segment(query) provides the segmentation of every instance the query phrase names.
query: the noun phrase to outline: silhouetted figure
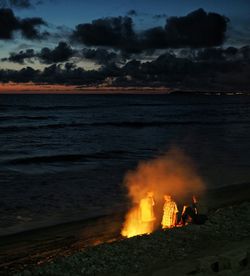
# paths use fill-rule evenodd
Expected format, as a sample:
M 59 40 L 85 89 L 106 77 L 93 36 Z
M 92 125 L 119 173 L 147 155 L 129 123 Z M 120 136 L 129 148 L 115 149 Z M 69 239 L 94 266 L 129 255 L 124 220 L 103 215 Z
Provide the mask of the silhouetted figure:
M 175 226 L 177 222 L 177 217 L 178 209 L 176 204 L 172 199 L 170 195 L 164 195 L 164 198 L 165 202 L 163 208 L 163 215 L 161 224 L 163 229 L 167 228 L 171 228 Z
M 206 207 L 198 202 L 197 198 L 193 195 L 192 200 L 192 204 L 189 206 L 185 205 L 183 208 L 181 220 L 182 225 L 185 225 L 189 223 L 200 224 L 204 224 L 207 219 L 207 212 Z

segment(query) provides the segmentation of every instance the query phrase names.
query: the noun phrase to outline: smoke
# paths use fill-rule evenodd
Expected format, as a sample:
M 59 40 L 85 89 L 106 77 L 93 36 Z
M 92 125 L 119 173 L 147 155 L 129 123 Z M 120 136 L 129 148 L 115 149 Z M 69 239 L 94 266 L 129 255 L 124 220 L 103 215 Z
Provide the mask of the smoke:
M 125 181 L 124 181 L 128 191 L 128 195 L 131 201 L 131 208 L 128 213 L 125 220 L 124 227 L 122 232 L 125 233 L 131 231 L 127 229 L 135 229 L 136 218 L 135 213 L 141 199 L 145 197 L 148 192 L 154 192 L 155 208 L 155 215 L 157 220 L 154 226 L 156 229 L 162 217 L 163 197 L 165 195 L 171 195 L 173 199 L 178 203 L 182 203 L 188 199 L 191 199 L 192 194 L 200 196 L 205 191 L 205 185 L 201 178 L 198 174 L 192 161 L 184 152 L 177 148 L 172 148 L 165 154 L 155 159 L 141 162 L 135 170 L 128 173 L 125 177 Z M 134 231 L 133 234 L 128 234 L 128 236 L 134 236 Z M 138 228 L 137 224 L 136 228 Z

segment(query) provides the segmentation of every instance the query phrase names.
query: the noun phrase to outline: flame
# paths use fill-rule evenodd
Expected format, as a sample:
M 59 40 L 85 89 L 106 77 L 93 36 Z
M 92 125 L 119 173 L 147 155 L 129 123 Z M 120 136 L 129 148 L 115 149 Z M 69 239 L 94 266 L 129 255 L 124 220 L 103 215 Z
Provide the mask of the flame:
M 163 211 L 163 197 L 166 195 L 170 195 L 175 201 L 179 202 L 193 194 L 199 195 L 204 191 L 205 186 L 202 180 L 198 175 L 191 159 L 182 151 L 176 148 L 172 148 L 165 154 L 152 160 L 141 162 L 135 170 L 128 172 L 124 180 L 124 184 L 127 186 L 128 194 L 131 203 L 131 207 L 126 215 L 121 234 L 125 237 L 131 237 L 143 234 L 148 234 L 154 231 L 162 221 Z M 143 206 L 142 200 L 146 198 L 150 191 L 154 204 L 151 210 L 153 213 L 152 220 L 145 222 L 141 217 L 141 212 L 148 212 L 149 208 L 147 205 Z

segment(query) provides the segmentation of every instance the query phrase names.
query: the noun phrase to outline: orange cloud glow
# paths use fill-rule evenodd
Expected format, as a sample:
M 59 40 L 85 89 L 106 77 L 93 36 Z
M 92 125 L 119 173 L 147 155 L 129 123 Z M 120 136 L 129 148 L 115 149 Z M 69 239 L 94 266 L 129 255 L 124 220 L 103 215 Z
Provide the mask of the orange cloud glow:
M 124 94 L 164 94 L 169 94 L 172 90 L 168 88 L 164 87 L 121 87 L 99 86 L 82 86 L 70 85 L 48 84 L 36 84 L 32 82 L 26 83 L 16 83 L 10 82 L 8 83 L 0 83 L 0 94 L 12 94 L 10 93 L 17 94 L 34 94 L 38 93 L 59 94 L 63 93 L 76 94 L 117 94 L 115 93 Z
M 33 82 L 25 83 L 15 83 L 9 82 L 11 83 L 0 83 L 0 93 L 32 93 L 42 92 L 45 93 L 55 93 L 72 92 L 77 90 L 77 87 L 72 85 L 68 86 L 62 85 L 50 85 L 42 84 L 42 85 L 31 83 Z

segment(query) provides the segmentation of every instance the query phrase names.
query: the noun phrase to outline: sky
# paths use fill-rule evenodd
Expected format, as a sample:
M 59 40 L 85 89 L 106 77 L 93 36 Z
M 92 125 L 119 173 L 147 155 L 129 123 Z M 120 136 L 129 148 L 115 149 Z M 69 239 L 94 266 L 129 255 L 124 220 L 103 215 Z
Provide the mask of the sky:
M 212 78 L 217 84 L 217 88 L 229 89 L 234 88 L 245 89 L 248 85 L 247 76 L 250 39 L 250 0 L 154 0 L 111 0 L 107 1 L 99 0 L 84 1 L 86 0 L 0 0 L 0 91 L 12 86 L 15 90 L 21 83 L 23 88 L 25 83 L 37 85 L 63 85 L 74 86 L 78 89 L 91 86 L 100 87 L 108 86 L 131 87 L 151 86 L 156 87 L 201 87 L 201 82 L 210 83 Z M 199 73 L 199 81 L 195 84 L 193 79 Z M 235 72 L 228 70 L 233 65 Z M 244 73 L 239 75 L 240 70 Z
M 157 0 L 153 1 L 149 0 L 110 0 L 105 2 L 101 0 L 83 1 L 85 0 L 56 0 L 48 1 L 44 0 L 42 4 L 36 6 L 36 8 L 19 10 L 19 14 L 23 16 L 40 16 L 49 22 L 59 25 L 66 25 L 71 27 L 82 22 L 89 22 L 94 19 L 110 16 L 116 16 L 125 15 L 130 10 L 135 10 L 143 16 L 145 21 L 149 20 L 148 15 L 162 14 L 164 13 L 170 16 L 177 16 L 184 15 L 198 8 L 202 8 L 208 11 L 212 11 L 220 13 L 230 17 L 232 19 L 249 19 L 249 11 L 250 5 L 248 0 L 180 0 L 176 1 L 166 0 Z

